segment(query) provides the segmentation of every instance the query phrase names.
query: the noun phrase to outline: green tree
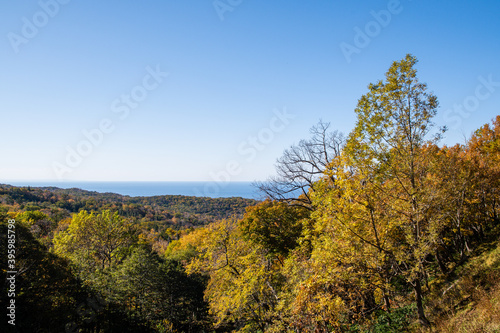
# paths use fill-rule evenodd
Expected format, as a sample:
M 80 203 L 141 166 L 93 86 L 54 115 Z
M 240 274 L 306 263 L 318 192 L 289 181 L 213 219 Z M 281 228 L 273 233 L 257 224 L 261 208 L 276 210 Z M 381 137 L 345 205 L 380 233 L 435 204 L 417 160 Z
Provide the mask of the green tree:
M 203 301 L 204 279 L 197 275 L 188 276 L 179 262 L 171 260 L 165 261 L 146 247 L 137 247 L 112 273 L 112 283 L 107 287 L 110 292 L 108 298 L 119 304 L 126 306 L 133 317 L 153 323 L 170 326 L 180 332 L 196 332 L 207 326 L 208 305 Z
M 73 216 L 71 223 L 67 229 L 56 234 L 54 238 L 54 252 L 71 260 L 78 268 L 83 275 L 85 279 L 89 273 L 91 275 L 97 271 L 101 271 L 118 263 L 125 257 L 131 245 L 135 243 L 137 233 L 133 225 L 115 213 L 114 214 L 109 211 L 104 211 L 98 214 L 85 211 L 81 212 Z
M 0 332 L 13 332 L 13 328 L 18 332 L 64 332 L 65 324 L 77 319 L 77 307 L 89 294 L 89 290 L 83 287 L 81 282 L 70 270 L 67 261 L 53 254 L 33 236 L 25 224 L 16 220 L 14 229 L 8 227 L 7 216 L 0 216 L 0 251 L 5 254 L 2 260 L 2 268 L 0 272 L 0 278 L 2 289 L 0 296 L 3 317 L 0 326 Z M 9 248 L 11 254 L 15 256 L 15 273 L 6 273 L 14 269 L 8 269 L 7 262 L 8 245 L 7 238 L 9 229 L 11 235 L 15 230 L 15 248 Z M 16 313 L 16 326 L 8 325 L 5 311 L 11 299 L 15 299 Z M 15 287 L 13 292 L 16 296 L 7 298 L 10 284 L 7 278 L 11 279 L 15 275 Z
M 31 232 L 38 237 L 42 237 L 46 236 L 51 232 L 55 225 L 55 223 L 50 219 L 48 215 L 40 211 L 35 210 L 33 211 L 27 211 L 20 213 L 16 216 L 16 219 L 25 223 L 30 227 Z
M 396 223 L 401 235 L 400 250 L 394 253 L 395 259 L 399 262 L 401 271 L 414 290 L 418 316 L 420 323 L 425 326 L 429 326 L 429 322 L 425 316 L 423 302 L 422 281 L 425 275 L 424 258 L 433 251 L 440 226 L 439 221 L 430 214 L 432 203 L 432 190 L 428 185 L 426 177 L 428 166 L 421 148 L 428 142 L 428 135 L 433 126 L 431 120 L 437 112 L 438 102 L 436 97 L 427 91 L 427 85 L 418 81 L 415 66 L 417 59 L 411 55 L 407 55 L 403 60 L 393 63 L 386 74 L 386 80 L 369 85 L 369 92 L 361 97 L 355 111 L 358 118 L 355 128 L 350 134 L 346 148 L 346 152 L 355 171 L 363 175 L 363 181 L 372 183 L 381 193 L 385 193 L 393 199 L 385 206 L 386 214 Z M 432 140 L 439 140 L 439 133 Z

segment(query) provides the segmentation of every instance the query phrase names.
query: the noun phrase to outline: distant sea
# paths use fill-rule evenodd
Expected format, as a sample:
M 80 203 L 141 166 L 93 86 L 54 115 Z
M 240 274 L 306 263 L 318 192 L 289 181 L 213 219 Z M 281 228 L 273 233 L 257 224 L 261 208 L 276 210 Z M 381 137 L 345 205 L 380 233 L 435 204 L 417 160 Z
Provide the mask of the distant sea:
M 57 181 L 50 182 L 42 181 L 29 181 L 9 182 L 1 182 L 7 184 L 14 186 L 47 187 L 56 187 L 66 189 L 73 188 L 104 193 L 108 192 L 131 196 L 148 196 L 171 195 L 178 195 L 219 198 L 220 197 L 238 197 L 254 199 L 262 199 L 261 194 L 253 187 L 251 182 L 180 182 L 140 182 L 136 181 L 130 182 L 89 182 Z

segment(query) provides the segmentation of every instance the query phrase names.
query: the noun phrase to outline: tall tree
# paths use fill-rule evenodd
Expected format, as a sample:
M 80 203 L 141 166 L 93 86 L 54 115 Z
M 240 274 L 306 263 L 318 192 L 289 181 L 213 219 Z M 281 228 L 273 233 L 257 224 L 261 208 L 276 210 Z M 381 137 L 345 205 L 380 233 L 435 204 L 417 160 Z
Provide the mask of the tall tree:
M 382 192 L 377 184 L 366 180 L 366 174 L 349 166 L 349 156 L 343 156 L 331 162 L 335 170 L 335 180 L 334 184 L 327 178 L 317 184 L 317 189 L 313 200 L 317 206 L 317 210 L 312 215 L 316 220 L 316 229 L 319 234 L 314 247 L 313 258 L 318 258 L 329 252 L 330 257 L 335 258 L 337 269 L 344 270 L 344 279 L 361 282 L 357 287 L 360 291 L 365 289 L 365 298 L 374 293 L 382 296 L 377 298 L 383 300 L 386 310 L 390 309 L 389 295 L 390 291 L 390 280 L 395 274 L 390 268 L 394 263 L 394 251 L 398 250 L 392 240 L 395 235 L 396 226 L 387 213 L 388 206 L 392 197 L 387 193 Z M 369 306 L 375 306 L 367 302 L 363 302 Z M 371 283 L 362 283 L 368 279 Z M 373 309 L 361 309 L 366 312 Z
M 369 92 L 361 97 L 355 111 L 358 118 L 356 125 L 348 140 L 346 151 L 356 171 L 363 175 L 363 180 L 372 183 L 381 193 L 385 193 L 392 198 L 391 203 L 385 206 L 386 214 L 397 224 L 401 234 L 401 251 L 395 253 L 396 260 L 405 264 L 400 268 L 414 290 L 419 322 L 425 326 L 429 326 L 429 322 L 424 313 L 422 285 L 422 281 L 425 275 L 424 258 L 431 252 L 437 236 L 438 222 L 430 213 L 432 190 L 428 186 L 426 178 L 428 167 L 421 147 L 428 142 L 428 135 L 433 126 L 431 120 L 437 112 L 438 102 L 436 97 L 427 91 L 426 84 L 418 82 L 416 67 L 417 59 L 410 54 L 403 59 L 393 63 L 386 74 L 386 80 L 369 85 Z M 439 132 L 430 141 L 436 141 L 440 138 Z

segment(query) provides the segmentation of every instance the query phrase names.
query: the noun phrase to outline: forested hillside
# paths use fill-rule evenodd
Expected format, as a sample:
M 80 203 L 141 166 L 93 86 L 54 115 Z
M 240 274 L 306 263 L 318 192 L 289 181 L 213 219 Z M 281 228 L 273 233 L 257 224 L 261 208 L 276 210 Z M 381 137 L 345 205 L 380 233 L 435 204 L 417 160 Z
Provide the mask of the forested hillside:
M 436 128 L 433 123 L 439 101 L 417 77 L 415 56 L 408 56 L 393 63 L 383 80 L 370 84 L 354 110 L 358 118 L 352 132 L 346 135 L 333 131 L 328 123 L 321 122 L 312 128 L 310 137 L 287 149 L 277 162 L 277 175 L 257 185 L 269 198 L 262 202 L 240 199 L 217 199 L 178 197 L 133 198 L 74 190 L 40 189 L 1 187 L 1 229 L 4 236 L 15 220 L 16 244 L 16 286 L 17 328 L 27 332 L 429 332 L 500 332 L 500 115 L 472 133 L 465 143 L 448 146 L 440 143 L 447 128 Z M 2 253 L 7 253 L 6 243 L 2 242 Z M 299 197 L 289 195 L 302 191 Z
M 258 185 L 271 199 L 248 209 L 242 220 L 229 219 L 213 224 L 181 238 L 176 246 L 177 252 L 193 246 L 197 251 L 186 267 L 189 274 L 201 274 L 209 278 L 205 296 L 217 327 L 229 326 L 239 332 L 373 332 L 435 331 L 492 332 L 500 331 L 500 319 L 498 294 L 500 217 L 500 116 L 476 131 L 464 145 L 444 146 L 438 145 L 447 128 L 434 128 L 432 120 L 437 112 L 438 100 L 417 77 L 414 57 L 409 55 L 391 66 L 384 79 L 368 85 L 368 92 L 360 98 L 356 110 L 357 122 L 352 132 L 346 136 L 334 131 L 329 133 L 329 125 L 321 122 L 311 130 L 312 137 L 287 150 L 277 163 L 278 176 Z M 307 189 L 299 199 L 287 196 L 289 189 Z M 475 310 L 477 302 L 483 302 L 481 312 Z M 491 291 L 497 292 L 490 300 L 486 297 Z M 470 323 L 465 318 L 475 318 Z
M 224 218 L 243 216 L 246 207 L 258 201 L 240 198 L 210 198 L 178 196 L 129 197 L 111 193 L 100 193 L 74 189 L 19 187 L 0 185 L 0 214 L 2 233 L 6 240 L 10 220 L 16 235 L 14 254 L 17 273 L 16 280 L 17 323 L 15 328 L 21 332 L 77 332 L 81 329 L 88 330 L 149 331 L 158 327 L 173 325 L 193 331 L 208 320 L 203 299 L 204 277 L 187 277 L 179 261 L 168 261 L 161 255 L 172 241 L 196 228 Z M 132 296 L 126 290 L 135 288 L 146 278 L 146 285 L 155 290 L 140 297 L 142 302 L 151 302 L 156 296 L 155 315 L 144 315 L 144 311 L 153 311 L 153 307 L 135 311 L 137 303 L 130 303 Z M 7 256 L 2 256 L 2 279 L 5 291 L 7 286 Z M 134 265 L 141 265 L 136 275 L 126 269 L 133 269 Z M 2 253 L 7 253 L 7 242 L 2 242 Z M 7 299 L 7 292 L 1 293 L 2 305 Z M 169 303 L 162 299 L 167 296 L 174 299 Z M 148 265 L 148 272 L 141 271 Z M 126 285 L 119 285 L 122 280 Z
M 173 195 L 142 197 L 133 197 L 110 193 L 102 193 L 87 191 L 79 189 L 62 189 L 54 187 L 23 187 L 23 188 L 0 184 L 0 203 L 14 211 L 39 211 L 47 215 L 52 222 L 56 223 L 82 210 L 93 211 L 99 211 L 107 209 L 117 213 L 125 218 L 130 218 L 139 223 L 151 226 L 156 230 L 168 227 L 175 229 L 181 229 L 201 225 L 234 215 L 240 215 L 244 213 L 246 207 L 256 203 L 256 200 L 240 198 L 214 198 Z

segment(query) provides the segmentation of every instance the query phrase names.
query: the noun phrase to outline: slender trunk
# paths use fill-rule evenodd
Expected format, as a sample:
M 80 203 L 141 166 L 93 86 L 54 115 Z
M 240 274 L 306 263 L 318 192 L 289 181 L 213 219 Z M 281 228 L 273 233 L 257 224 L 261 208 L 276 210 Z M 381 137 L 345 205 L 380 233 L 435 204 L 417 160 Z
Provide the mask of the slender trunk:
M 435 256 L 437 262 L 441 271 L 443 274 L 447 274 L 448 272 L 448 270 L 441 257 L 439 253 L 439 252 L 436 251 Z
M 390 312 L 390 301 L 388 296 L 384 291 L 384 301 L 387 313 L 388 312 Z
M 430 327 L 430 323 L 426 317 L 424 311 L 422 297 L 421 280 L 422 279 L 418 278 L 414 281 L 414 286 L 415 296 L 417 308 L 418 319 L 421 325 L 425 327 Z

